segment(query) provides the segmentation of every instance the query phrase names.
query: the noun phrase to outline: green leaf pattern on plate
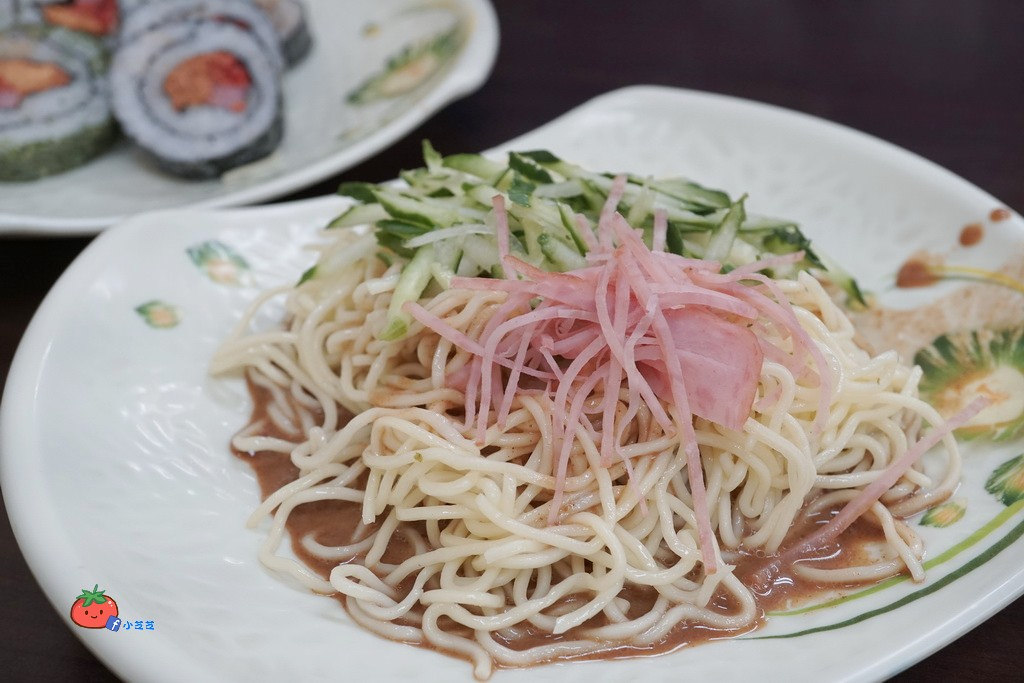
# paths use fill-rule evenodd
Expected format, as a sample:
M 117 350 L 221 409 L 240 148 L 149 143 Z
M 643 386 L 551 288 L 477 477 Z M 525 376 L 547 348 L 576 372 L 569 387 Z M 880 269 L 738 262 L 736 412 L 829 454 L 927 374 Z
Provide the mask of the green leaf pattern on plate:
M 963 438 L 990 438 L 994 440 L 1010 440 L 1024 432 L 1024 326 L 1014 328 L 1001 330 L 982 329 L 942 335 L 915 355 L 914 361 L 924 372 L 920 385 L 921 395 L 945 416 L 952 415 L 978 395 L 987 396 L 993 403 L 957 432 L 957 436 Z
M 179 309 L 172 305 L 159 300 L 151 300 L 138 306 L 134 309 L 146 323 L 150 327 L 158 329 L 168 329 L 176 327 L 181 322 L 181 317 Z
M 227 245 L 217 240 L 210 240 L 188 248 L 187 253 L 194 264 L 211 280 L 217 283 L 235 285 L 239 284 L 242 274 L 250 270 L 247 262 L 237 253 Z
M 985 490 L 994 495 L 1005 505 L 1010 506 L 1024 499 L 1024 453 L 1009 460 L 996 468 L 985 484 Z
M 956 498 L 929 509 L 923 516 L 920 522 L 921 525 L 942 528 L 948 527 L 963 518 L 966 512 L 966 500 L 961 498 Z
M 362 105 L 383 99 L 393 98 L 411 92 L 441 70 L 458 52 L 464 40 L 464 28 L 460 23 L 453 28 L 423 42 L 410 44 L 389 58 L 383 69 L 370 77 L 350 92 L 347 99 L 350 104 Z

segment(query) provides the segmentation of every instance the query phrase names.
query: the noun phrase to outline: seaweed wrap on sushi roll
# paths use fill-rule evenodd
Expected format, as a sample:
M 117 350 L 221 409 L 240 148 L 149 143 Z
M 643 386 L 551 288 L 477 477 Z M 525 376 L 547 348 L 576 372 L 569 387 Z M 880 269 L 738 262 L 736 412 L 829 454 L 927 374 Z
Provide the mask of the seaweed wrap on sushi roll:
M 62 172 L 85 163 L 106 149 L 115 140 L 116 128 L 110 108 L 104 73 L 106 62 L 102 46 L 87 36 L 62 29 L 34 26 L 0 31 L 0 181 L 27 181 Z
M 276 31 L 286 65 L 290 67 L 294 66 L 303 60 L 311 50 L 312 44 L 312 37 L 308 27 L 305 8 L 299 0 L 255 0 L 255 3 L 267 13 Z
M 266 156 L 276 148 L 283 134 L 282 96 L 277 65 L 261 41 L 249 31 L 231 22 L 199 19 L 166 24 L 139 34 L 117 49 L 110 71 L 112 105 L 124 132 L 164 170 L 183 177 L 202 179 L 215 177 L 229 169 Z
M 141 4 L 125 14 L 120 33 L 121 44 L 133 42 L 141 34 L 162 30 L 163 27 L 185 21 L 205 21 L 232 24 L 250 32 L 254 38 L 265 50 L 268 57 L 279 71 L 283 68 L 284 62 L 278 37 L 270 17 L 250 0 L 150 0 Z
M 17 5 L 17 20 L 24 24 L 41 24 L 66 28 L 70 30 L 86 33 L 101 39 L 113 39 L 118 30 L 121 10 L 121 0 L 5 0 L 11 4 Z

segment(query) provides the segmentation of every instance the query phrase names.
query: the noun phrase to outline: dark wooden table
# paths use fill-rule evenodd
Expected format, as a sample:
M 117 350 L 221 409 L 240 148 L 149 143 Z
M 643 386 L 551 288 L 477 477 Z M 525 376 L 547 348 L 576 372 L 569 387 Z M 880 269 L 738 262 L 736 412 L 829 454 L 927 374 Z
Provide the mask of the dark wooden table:
M 492 77 L 480 91 L 446 108 L 415 132 L 359 167 L 285 199 L 329 194 L 343 178 L 376 181 L 393 178 L 400 169 L 419 165 L 419 139 L 426 137 L 446 152 L 484 149 L 529 130 L 600 93 L 629 84 L 652 83 L 727 93 L 804 111 L 869 132 L 925 156 L 982 187 L 1019 211 L 1024 209 L 1024 6 L 1018 2 L 800 2 L 628 2 L 509 0 L 498 7 L 502 33 L 500 54 Z M 111 680 L 114 676 L 79 643 L 44 597 L 22 559 L 5 517 L 0 524 L 0 649 L 4 680 Z M 5 377 L 20 336 L 47 290 L 89 239 L 0 239 L 0 384 Z M 1018 677 L 1024 618 L 1024 598 L 957 641 L 901 675 L 900 680 L 1000 680 Z

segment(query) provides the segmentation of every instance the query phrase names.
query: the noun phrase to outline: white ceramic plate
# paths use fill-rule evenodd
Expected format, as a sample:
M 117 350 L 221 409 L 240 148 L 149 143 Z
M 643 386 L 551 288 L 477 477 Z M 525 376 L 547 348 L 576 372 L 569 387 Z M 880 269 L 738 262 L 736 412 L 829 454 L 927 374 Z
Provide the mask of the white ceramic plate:
M 412 680 L 471 681 L 470 665 L 438 654 L 379 639 L 354 626 L 336 603 L 286 585 L 263 570 L 255 557 L 260 534 L 243 529 L 244 520 L 257 501 L 257 487 L 245 464 L 228 454 L 228 440 L 248 417 L 247 397 L 240 383 L 207 378 L 206 361 L 245 305 L 263 287 L 293 281 L 312 258 L 299 247 L 345 203 L 337 197 L 300 203 L 231 211 L 173 211 L 139 216 L 100 236 L 65 273 L 42 305 L 17 352 L 0 412 L 2 483 L 12 523 L 26 558 L 55 607 L 65 616 L 81 587 L 99 585 L 118 601 L 123 619 L 144 627 L 116 632 L 69 627 L 118 674 L 130 680 Z M 732 192 L 748 191 L 751 211 L 797 218 L 822 248 L 840 257 L 870 290 L 883 291 L 903 257 L 920 246 L 949 251 L 962 224 L 984 218 L 998 203 L 994 198 L 934 165 L 883 142 L 820 120 L 752 102 L 699 93 L 644 87 L 612 92 L 507 145 L 516 148 L 545 148 L 595 168 L 687 175 Z M 932 557 L 970 538 L 974 544 L 930 570 L 924 587 L 902 582 L 860 599 L 800 616 L 776 617 L 758 634 L 787 637 L 714 642 L 661 657 L 552 666 L 495 673 L 495 682 L 677 680 L 681 670 L 694 679 L 863 680 L 886 677 L 949 642 L 1021 594 L 1024 582 L 1023 502 L 1008 508 L 982 488 L 991 471 L 1021 451 L 1019 441 L 996 446 L 977 442 L 966 445 L 962 497 L 968 502 L 966 516 L 948 528 L 921 528 Z M 988 266 L 1024 245 L 1024 224 L 1017 215 L 990 228 L 984 242 L 963 257 Z M 833 626 L 852 619 L 860 623 L 789 638 L 801 630 Z
M 93 234 L 128 216 L 157 209 L 241 206 L 273 198 L 316 182 L 352 166 L 407 134 L 447 103 L 478 88 L 489 74 L 497 52 L 499 26 L 489 0 L 305 0 L 314 46 L 308 58 L 283 76 L 286 133 L 278 149 L 270 156 L 210 181 L 184 181 L 157 170 L 125 141 L 92 162 L 68 172 L 29 183 L 0 183 L 0 234 Z M 443 49 L 430 52 L 403 70 L 389 69 L 389 61 L 407 49 L 415 50 L 449 33 L 451 37 Z M 359 90 L 369 80 L 388 75 L 381 88 Z

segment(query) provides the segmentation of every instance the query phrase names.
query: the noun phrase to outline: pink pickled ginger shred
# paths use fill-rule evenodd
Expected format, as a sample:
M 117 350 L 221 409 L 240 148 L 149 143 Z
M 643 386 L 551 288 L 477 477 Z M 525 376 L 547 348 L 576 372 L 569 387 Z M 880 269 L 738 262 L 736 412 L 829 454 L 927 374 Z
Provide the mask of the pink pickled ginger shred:
M 739 431 L 752 412 L 765 356 L 802 372 L 818 370 L 823 395 L 815 416 L 816 428 L 823 424 L 832 394 L 824 356 L 800 326 L 784 293 L 757 271 L 768 264 L 795 263 L 803 254 L 784 256 L 722 273 L 720 263 L 684 258 L 664 251 L 666 216 L 657 212 L 652 251 L 616 210 L 626 179 L 617 177 L 598 221 L 596 240 L 582 216 L 576 221 L 590 250 L 586 266 L 563 274 L 544 271 L 511 254 L 508 218 L 502 195 L 493 199 L 499 257 L 507 279 L 453 277 L 452 288 L 507 292 L 508 299 L 497 306 L 478 338 L 470 338 L 414 302 L 404 307 L 419 322 L 473 356 L 470 366 L 447 380 L 466 394 L 466 427 L 475 430 L 478 444 L 484 446 L 489 425 L 503 426 L 518 392 L 542 392 L 550 400 L 556 484 L 547 523 L 556 524 L 578 429 L 600 436 L 601 466 L 624 463 L 632 492 L 644 511 L 647 505 L 633 479 L 633 466 L 622 452 L 621 435 L 643 405 L 666 433 L 677 435 L 686 463 L 702 560 L 708 575 L 717 571 L 717 551 L 708 508 L 702 466 L 693 423 L 696 417 Z M 780 349 L 756 335 L 766 321 L 790 337 L 789 350 Z M 585 410 L 589 398 L 596 407 Z

